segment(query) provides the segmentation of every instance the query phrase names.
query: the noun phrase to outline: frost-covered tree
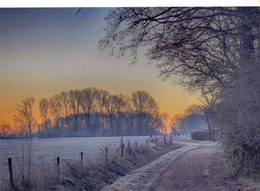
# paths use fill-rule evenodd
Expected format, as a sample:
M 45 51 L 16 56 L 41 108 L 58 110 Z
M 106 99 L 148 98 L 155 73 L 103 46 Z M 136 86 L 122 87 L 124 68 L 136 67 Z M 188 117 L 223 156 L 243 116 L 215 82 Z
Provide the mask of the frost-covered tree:
M 259 174 L 259 167 L 254 163 L 248 163 L 244 156 L 250 156 L 259 159 L 259 124 L 257 116 L 259 116 L 259 77 L 260 63 L 259 59 L 260 49 L 260 11 L 259 7 L 186 7 L 172 7 L 151 8 L 147 7 L 145 8 L 118 8 L 111 11 L 105 18 L 108 24 L 106 28 L 106 35 L 100 41 L 99 45 L 101 49 L 109 48 L 114 53 L 116 52 L 121 55 L 128 51 L 132 54 L 134 63 L 136 60 L 139 47 L 146 47 L 146 55 L 150 60 L 155 61 L 158 68 L 163 78 L 170 78 L 174 75 L 178 76 L 180 82 L 192 89 L 205 90 L 206 94 L 210 92 L 217 92 L 219 100 L 218 104 L 215 108 L 218 115 L 217 119 L 220 125 L 225 131 L 223 138 L 228 158 L 232 158 L 234 167 L 239 171 L 253 172 Z M 237 157 L 239 149 L 241 157 Z M 240 160 L 240 165 L 234 165 Z M 243 135 L 243 131 L 248 132 Z
M 106 35 L 100 42 L 100 48 L 105 48 L 109 47 L 113 50 L 118 48 L 120 56 L 126 51 L 131 51 L 135 61 L 138 48 L 143 46 L 148 48 L 146 54 L 149 59 L 159 61 L 157 65 L 163 77 L 167 78 L 175 74 L 179 75 L 182 81 L 194 87 L 202 86 L 210 86 L 213 88 L 221 87 L 230 81 L 230 75 L 241 65 L 239 62 L 239 53 L 243 39 L 240 38 L 249 32 L 249 39 L 255 38 L 252 30 L 256 23 L 259 24 L 259 8 L 202 8 L 196 7 L 174 8 L 166 7 L 164 8 L 118 8 L 110 12 L 106 17 L 108 24 L 106 28 Z M 250 44 L 250 40 L 246 43 Z
M 260 178 L 260 168 L 259 164 L 260 158 L 260 92 L 260 67 L 256 68 L 252 65 L 252 69 L 248 74 L 247 72 L 240 74 L 239 78 L 234 83 L 232 87 L 221 91 L 220 100 L 215 109 L 217 111 L 216 116 L 218 123 L 222 130 L 223 134 L 223 139 L 222 139 L 226 155 L 229 161 L 234 168 L 234 172 L 240 174 Z

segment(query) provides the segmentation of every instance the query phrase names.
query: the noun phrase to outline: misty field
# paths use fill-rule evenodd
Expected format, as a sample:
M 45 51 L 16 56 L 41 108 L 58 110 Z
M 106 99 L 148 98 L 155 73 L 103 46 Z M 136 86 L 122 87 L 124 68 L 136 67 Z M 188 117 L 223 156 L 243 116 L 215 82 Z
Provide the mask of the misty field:
M 43 162 L 48 163 L 56 162 L 55 157 L 61 157 L 61 163 L 64 159 L 69 160 L 80 160 L 80 152 L 84 152 L 84 160 L 93 159 L 105 156 L 104 149 L 106 147 L 108 147 L 108 155 L 116 154 L 115 153 L 118 147 L 119 149 L 121 137 L 85 137 L 81 138 L 48 138 L 32 139 L 32 161 L 34 165 L 38 165 Z M 7 139 L 5 140 L 0 140 L 0 152 L 1 162 L 0 166 L 1 176 L 1 181 L 9 179 L 8 175 L 8 171 L 7 160 L 10 156 L 13 160 L 13 171 L 19 171 L 18 158 L 19 157 L 21 163 L 22 153 L 22 143 L 23 144 L 25 155 L 26 153 L 26 142 L 24 139 L 23 143 L 21 139 Z M 136 141 L 140 145 L 146 145 L 146 140 L 150 137 L 144 136 L 138 136 L 132 137 L 123 137 L 124 145 L 129 141 L 134 145 Z

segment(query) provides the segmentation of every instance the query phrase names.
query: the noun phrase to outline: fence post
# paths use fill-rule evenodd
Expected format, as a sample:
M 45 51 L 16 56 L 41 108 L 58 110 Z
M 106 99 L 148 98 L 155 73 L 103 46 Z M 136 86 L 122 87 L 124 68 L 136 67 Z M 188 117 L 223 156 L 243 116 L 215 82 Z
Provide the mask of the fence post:
M 148 140 L 146 140 L 146 144 L 147 150 L 149 148 L 148 144 Z
M 170 135 L 170 140 L 172 144 L 172 132 Z
M 59 182 L 60 168 L 60 157 L 57 157 L 57 182 Z
M 108 148 L 106 146 L 105 150 L 105 154 L 106 160 L 108 163 Z
M 136 149 L 137 147 L 137 140 L 135 143 Z
M 164 140 L 165 145 L 166 143 L 166 139 L 165 134 L 163 134 Z
M 83 152 L 80 152 L 81 160 L 82 165 L 83 163 Z
M 12 165 L 12 159 L 10 158 L 8 158 L 8 167 L 9 171 L 10 181 L 11 188 L 14 188 L 13 179 Z
M 123 153 L 124 145 L 121 145 L 121 157 L 123 157 Z
M 120 142 L 121 152 L 121 157 L 123 157 L 123 153 L 124 147 L 125 146 L 123 142 L 123 138 L 122 137 Z
M 156 147 L 157 145 L 157 137 L 156 135 L 155 139 Z

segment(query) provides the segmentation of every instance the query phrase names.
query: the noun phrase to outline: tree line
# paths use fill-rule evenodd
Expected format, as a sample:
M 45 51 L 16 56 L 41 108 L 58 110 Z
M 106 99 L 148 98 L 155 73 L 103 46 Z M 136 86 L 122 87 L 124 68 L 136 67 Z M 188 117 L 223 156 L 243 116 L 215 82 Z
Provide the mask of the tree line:
M 33 114 L 33 106 L 35 102 L 35 98 L 27 98 L 21 102 L 22 104 L 17 105 L 17 112 L 14 116 L 14 120 L 16 124 L 21 130 L 21 134 L 31 137 L 33 134 L 42 137 L 77 136 L 111 136 L 134 135 L 147 135 L 159 133 L 163 129 L 165 128 L 161 118 L 157 104 L 153 97 L 144 91 L 136 91 L 131 94 L 131 96 L 122 94 L 114 95 L 105 90 L 90 87 L 85 89 L 77 90 L 63 91 L 49 98 L 42 98 L 39 102 L 40 122 L 37 122 Z

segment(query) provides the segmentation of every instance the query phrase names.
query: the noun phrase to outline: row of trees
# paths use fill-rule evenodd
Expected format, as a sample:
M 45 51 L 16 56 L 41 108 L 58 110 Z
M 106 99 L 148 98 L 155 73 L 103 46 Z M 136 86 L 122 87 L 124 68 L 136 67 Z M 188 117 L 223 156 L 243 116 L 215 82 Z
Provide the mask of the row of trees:
M 188 135 L 192 130 L 208 129 L 207 116 L 204 111 L 206 106 L 200 105 L 191 105 L 185 110 L 183 114 L 178 114 L 171 118 L 168 113 L 158 113 L 158 110 L 152 114 L 149 114 L 150 118 L 146 117 L 147 120 L 151 119 L 150 123 L 142 119 L 144 125 L 140 125 L 141 129 L 137 129 L 138 122 L 141 112 L 137 112 L 133 105 L 132 99 L 127 96 L 123 96 L 120 93 L 121 98 L 123 97 L 131 102 L 131 110 L 129 110 L 128 104 L 123 106 L 122 113 L 117 113 L 112 120 L 112 125 L 118 133 L 112 132 L 110 121 L 105 106 L 101 113 L 96 111 L 97 109 L 97 105 L 94 106 L 93 112 L 88 115 L 81 109 L 78 118 L 79 119 L 77 123 L 78 127 L 76 132 L 75 123 L 75 117 L 72 111 L 71 106 L 68 101 L 67 115 L 60 109 L 59 109 L 57 114 L 58 118 L 53 117 L 53 106 L 51 106 L 53 97 L 48 100 L 44 98 L 40 100 L 39 105 L 40 114 L 41 114 L 40 124 L 39 125 L 33 117 L 29 118 L 25 118 L 25 114 L 31 110 L 24 110 L 25 106 L 29 107 L 28 102 L 31 99 L 31 107 L 32 105 L 33 98 L 26 99 L 21 103 L 23 104 L 16 106 L 19 111 L 14 117 L 16 122 L 20 127 L 18 129 L 7 124 L 2 124 L 0 127 L 0 136 L 5 137 L 11 134 L 19 134 L 21 133 L 30 136 L 30 132 L 42 136 L 61 136 L 80 135 L 84 136 L 107 135 L 136 135 L 144 133 L 145 129 L 141 127 L 148 124 L 148 128 L 152 128 L 151 133 L 166 133 L 164 134 L 172 133 L 176 135 Z M 54 96 L 56 98 L 63 94 L 63 95 L 67 92 L 62 92 Z M 89 123 L 85 123 L 89 115 L 90 118 Z M 18 116 L 19 112 L 24 114 Z M 154 126 L 149 125 L 155 122 Z M 58 104 L 62 109 L 61 104 Z M 23 123 L 20 122 L 22 118 Z
M 87 88 L 82 90 L 73 90 L 61 92 L 53 96 L 48 99 L 44 98 L 39 101 L 39 107 L 41 122 L 37 122 L 34 117 L 32 112 L 32 108 L 35 102 L 34 98 L 28 98 L 22 101 L 22 104 L 17 106 L 17 113 L 14 117 L 15 123 L 23 129 L 22 133 L 32 137 L 32 133 L 36 133 L 40 136 L 71 136 L 75 135 L 80 136 L 110 136 L 133 135 L 145 135 L 157 133 L 164 129 L 166 124 L 163 123 L 159 113 L 158 106 L 153 97 L 151 97 L 146 91 L 139 91 L 133 92 L 131 96 L 121 94 L 117 95 L 112 95 L 107 91 L 101 89 L 91 88 Z
M 118 50 L 119 55 L 124 55 L 124 51 L 130 51 L 133 56 L 133 62 L 137 61 L 136 60 L 139 47 L 143 47 L 147 48 L 146 56 L 151 60 L 158 61 L 157 64 L 163 78 L 170 78 L 174 75 L 179 77 L 180 83 L 185 85 L 191 90 L 200 90 L 204 99 L 205 106 L 204 110 L 207 115 L 207 119 L 210 128 L 221 128 L 223 145 L 228 160 L 235 171 L 240 174 L 248 175 L 253 174 L 260 177 L 259 161 L 260 157 L 260 127 L 260 49 L 260 11 L 259 7 L 182 7 L 177 7 L 151 8 L 148 7 L 144 8 L 118 8 L 111 11 L 105 18 L 108 24 L 106 28 L 106 34 L 99 44 L 101 49 L 108 48 L 114 52 Z

